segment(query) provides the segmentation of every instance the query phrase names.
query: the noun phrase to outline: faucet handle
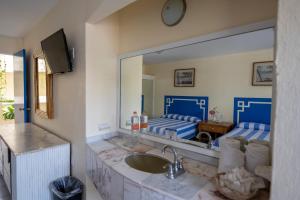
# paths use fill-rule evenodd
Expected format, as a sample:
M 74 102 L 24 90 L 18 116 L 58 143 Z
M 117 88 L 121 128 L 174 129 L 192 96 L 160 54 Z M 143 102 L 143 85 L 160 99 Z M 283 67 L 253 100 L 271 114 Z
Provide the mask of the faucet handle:
M 183 158 L 179 158 L 177 165 L 178 169 L 181 169 L 179 170 L 183 169 Z

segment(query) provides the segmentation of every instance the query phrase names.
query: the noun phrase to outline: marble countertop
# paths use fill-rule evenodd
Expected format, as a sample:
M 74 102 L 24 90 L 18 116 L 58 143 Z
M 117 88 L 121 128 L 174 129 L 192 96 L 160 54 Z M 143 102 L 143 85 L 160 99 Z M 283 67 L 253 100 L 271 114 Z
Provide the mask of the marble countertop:
M 172 199 L 183 200 L 198 200 L 202 199 L 211 200 L 221 200 L 227 199 L 218 192 L 214 184 L 214 178 L 217 173 L 217 168 L 214 166 L 194 160 L 189 158 L 183 157 L 183 165 L 186 171 L 184 174 L 173 180 L 167 179 L 164 174 L 152 174 L 136 170 L 127 165 L 124 160 L 126 156 L 134 152 L 154 154 L 166 158 L 171 161 L 173 160 L 173 154 L 167 152 L 164 157 L 161 153 L 160 149 L 155 148 L 141 143 L 134 139 L 130 139 L 118 136 L 109 139 L 87 144 L 89 148 L 106 164 L 120 174 L 129 179 L 151 190 L 168 196 Z M 255 199 L 263 200 L 268 199 L 267 191 L 262 193 Z
M 55 146 L 66 144 L 68 144 L 68 142 L 33 124 L 29 123 L 21 123 L 19 124 L 8 124 L 0 126 L 0 136 L 10 149 L 15 155 L 36 151 Z

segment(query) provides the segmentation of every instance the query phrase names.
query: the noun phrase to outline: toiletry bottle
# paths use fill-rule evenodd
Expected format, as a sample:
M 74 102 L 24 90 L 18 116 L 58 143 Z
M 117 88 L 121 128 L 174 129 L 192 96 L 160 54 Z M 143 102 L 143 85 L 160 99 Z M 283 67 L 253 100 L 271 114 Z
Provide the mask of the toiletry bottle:
M 132 132 L 139 132 L 140 126 L 139 121 L 139 117 L 136 111 L 134 112 L 133 113 L 133 114 L 131 118 L 131 128 Z
M 148 124 L 148 116 L 144 114 L 143 113 L 140 117 L 140 129 L 142 133 L 143 131 L 143 133 L 147 132 Z

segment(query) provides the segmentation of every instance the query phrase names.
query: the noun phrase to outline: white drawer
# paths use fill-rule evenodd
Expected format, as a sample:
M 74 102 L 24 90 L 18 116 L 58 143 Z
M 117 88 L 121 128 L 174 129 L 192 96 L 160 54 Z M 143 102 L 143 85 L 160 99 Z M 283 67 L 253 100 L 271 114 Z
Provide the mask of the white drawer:
M 10 193 L 11 193 L 11 180 L 10 173 L 8 173 L 4 168 L 3 173 L 4 181 Z

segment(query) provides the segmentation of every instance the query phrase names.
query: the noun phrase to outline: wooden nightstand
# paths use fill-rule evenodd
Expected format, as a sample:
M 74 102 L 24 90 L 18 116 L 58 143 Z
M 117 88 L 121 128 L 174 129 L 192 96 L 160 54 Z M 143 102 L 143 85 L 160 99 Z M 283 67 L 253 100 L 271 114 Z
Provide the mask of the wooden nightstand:
M 232 130 L 234 126 L 233 123 L 227 122 L 221 122 L 207 121 L 203 121 L 199 123 L 199 127 L 198 127 L 200 131 L 202 131 L 212 133 L 216 136 L 214 137 L 218 137 L 222 135 L 227 133 Z

